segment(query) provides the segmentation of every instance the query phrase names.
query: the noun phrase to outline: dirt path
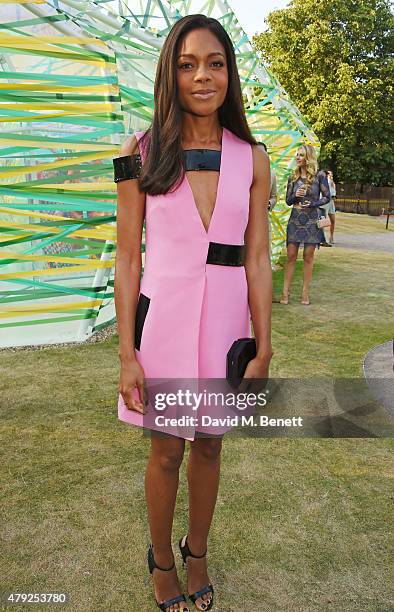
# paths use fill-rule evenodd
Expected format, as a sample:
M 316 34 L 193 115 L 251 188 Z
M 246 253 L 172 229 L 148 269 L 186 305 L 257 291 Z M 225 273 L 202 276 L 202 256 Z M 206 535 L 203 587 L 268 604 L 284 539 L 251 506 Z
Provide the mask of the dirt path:
M 385 232 L 373 233 L 354 234 L 342 233 L 339 230 L 334 233 L 334 247 L 356 249 L 371 251 L 380 251 L 394 253 L 394 234 L 391 232 L 383 233 Z

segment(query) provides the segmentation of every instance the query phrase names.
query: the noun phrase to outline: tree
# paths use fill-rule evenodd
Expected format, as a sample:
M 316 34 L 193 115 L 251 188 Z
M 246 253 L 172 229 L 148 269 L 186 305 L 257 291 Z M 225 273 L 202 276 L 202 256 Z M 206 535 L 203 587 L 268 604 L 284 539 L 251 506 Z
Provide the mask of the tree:
M 294 102 L 310 123 L 321 142 L 320 166 L 332 168 L 338 181 L 345 182 L 359 182 L 363 184 L 392 185 L 393 151 L 392 144 L 394 140 L 392 119 L 393 81 L 394 72 L 392 52 L 393 46 L 393 18 L 388 0 L 293 0 L 287 8 L 271 12 L 266 20 L 269 29 L 253 38 L 253 43 Z

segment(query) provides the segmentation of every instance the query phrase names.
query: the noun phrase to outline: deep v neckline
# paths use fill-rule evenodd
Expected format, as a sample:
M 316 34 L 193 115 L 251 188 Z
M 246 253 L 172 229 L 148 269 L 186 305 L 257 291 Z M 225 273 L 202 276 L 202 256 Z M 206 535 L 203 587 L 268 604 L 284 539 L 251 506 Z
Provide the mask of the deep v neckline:
M 226 128 L 222 126 L 221 155 L 220 166 L 215 200 L 213 209 L 211 217 L 209 222 L 207 230 L 204 225 L 203 221 L 196 203 L 192 187 L 190 183 L 187 174 L 187 170 L 185 173 L 186 184 L 190 194 L 194 209 L 200 222 L 200 224 L 205 234 L 208 235 L 212 225 L 217 207 L 218 201 L 220 201 L 220 193 L 222 180 L 223 168 L 224 155 L 226 142 Z

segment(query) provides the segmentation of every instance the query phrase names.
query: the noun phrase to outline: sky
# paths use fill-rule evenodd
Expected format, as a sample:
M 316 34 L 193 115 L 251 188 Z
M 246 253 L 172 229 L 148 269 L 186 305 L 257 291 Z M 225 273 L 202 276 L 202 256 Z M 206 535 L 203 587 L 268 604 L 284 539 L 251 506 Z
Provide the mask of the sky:
M 228 0 L 229 4 L 236 16 L 240 24 L 243 28 L 250 39 L 255 33 L 260 32 L 266 29 L 266 25 L 264 22 L 265 17 L 274 10 L 284 8 L 288 5 L 289 0 Z

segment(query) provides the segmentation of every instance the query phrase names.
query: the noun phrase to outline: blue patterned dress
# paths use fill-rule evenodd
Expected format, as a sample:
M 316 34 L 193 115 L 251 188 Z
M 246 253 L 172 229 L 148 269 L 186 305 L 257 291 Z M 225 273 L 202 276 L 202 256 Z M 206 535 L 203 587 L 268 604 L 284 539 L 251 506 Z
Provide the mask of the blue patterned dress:
M 286 245 L 290 243 L 303 244 L 306 246 L 310 244 L 317 245 L 318 248 L 325 239 L 323 230 L 318 228 L 316 222 L 319 217 L 322 216 L 322 211 L 318 208 L 330 202 L 330 191 L 327 177 L 323 171 L 319 171 L 311 185 L 307 190 L 305 196 L 299 197 L 295 195 L 298 188 L 306 183 L 306 178 L 300 178 L 293 182 L 289 176 L 287 187 L 286 200 L 287 205 L 291 206 L 297 203 L 309 202 L 309 206 L 301 209 L 293 208 L 288 222 L 287 229 Z

